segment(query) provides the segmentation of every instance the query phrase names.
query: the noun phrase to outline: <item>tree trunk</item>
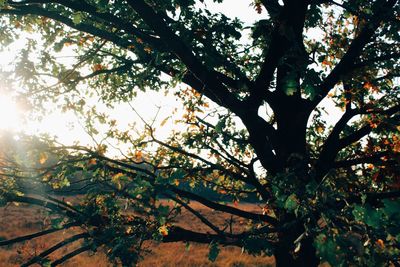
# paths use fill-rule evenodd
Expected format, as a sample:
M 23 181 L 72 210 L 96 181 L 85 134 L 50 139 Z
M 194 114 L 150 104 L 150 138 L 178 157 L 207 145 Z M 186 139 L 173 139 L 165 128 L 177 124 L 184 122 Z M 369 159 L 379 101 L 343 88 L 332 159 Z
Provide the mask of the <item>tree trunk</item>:
M 316 252 L 314 247 L 312 238 L 307 237 L 302 240 L 300 250 L 296 255 L 293 255 L 293 245 L 290 241 L 289 245 L 288 242 L 283 242 L 279 244 L 275 252 L 276 267 L 315 267 L 319 265 L 319 260 L 317 256 L 316 257 Z

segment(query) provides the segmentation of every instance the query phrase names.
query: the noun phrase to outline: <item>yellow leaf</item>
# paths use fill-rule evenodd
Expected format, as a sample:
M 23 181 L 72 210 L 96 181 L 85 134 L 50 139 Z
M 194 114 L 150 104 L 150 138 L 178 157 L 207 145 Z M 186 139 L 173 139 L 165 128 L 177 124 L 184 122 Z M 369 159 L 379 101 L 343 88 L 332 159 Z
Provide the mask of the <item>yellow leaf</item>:
M 39 156 L 39 162 L 40 164 L 44 164 L 48 159 L 48 157 L 47 153 L 43 152 L 41 152 Z
M 107 150 L 107 146 L 103 144 L 100 144 L 97 148 L 97 152 L 99 155 L 103 155 L 105 154 Z
M 119 189 L 123 188 L 122 187 L 120 180 L 120 179 L 123 175 L 122 173 L 119 173 L 115 174 L 112 178 L 112 182 L 117 185 L 117 188 Z
M 142 160 L 142 152 L 141 151 L 136 151 L 135 154 L 136 161 L 137 160 L 139 161 Z
M 324 131 L 324 127 L 322 126 L 318 126 L 316 130 L 318 133 L 323 133 Z
M 92 66 L 92 70 L 95 71 L 99 71 L 105 69 L 105 67 L 101 64 L 95 64 Z
M 115 174 L 112 178 L 112 181 L 118 181 L 123 175 L 123 173 L 119 173 Z
M 170 117 L 169 115 L 168 117 L 167 117 L 161 122 L 160 126 L 164 126 Z
M 88 166 L 96 165 L 97 163 L 96 159 L 93 158 L 88 161 Z
M 378 239 L 376 242 L 377 246 L 382 249 L 386 248 L 385 247 L 384 241 L 382 239 Z
M 159 226 L 159 230 L 158 228 L 160 234 L 163 236 L 167 236 L 168 234 L 168 230 L 166 226 L 165 225 L 160 227 Z

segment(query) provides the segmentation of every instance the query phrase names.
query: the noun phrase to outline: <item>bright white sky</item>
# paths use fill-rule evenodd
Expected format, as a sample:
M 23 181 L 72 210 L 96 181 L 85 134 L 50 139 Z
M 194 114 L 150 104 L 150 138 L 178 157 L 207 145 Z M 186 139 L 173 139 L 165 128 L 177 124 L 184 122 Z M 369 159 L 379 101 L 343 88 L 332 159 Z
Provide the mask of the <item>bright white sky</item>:
M 23 120 L 24 115 L 23 110 L 9 95 L 10 88 L 0 88 L 0 130 L 22 131 L 29 133 L 47 132 L 52 135 L 56 135 L 59 141 L 65 144 L 71 144 L 78 139 L 82 145 L 92 142 L 89 136 L 85 133 L 76 116 L 71 112 L 67 113 L 53 112 L 45 117 L 41 122 Z M 178 104 L 172 96 L 166 98 L 162 93 L 150 92 L 139 92 L 137 98 L 131 103 L 135 108 L 144 118 L 149 120 L 153 119 L 158 110 L 158 107 L 161 107 L 158 118 L 158 122 L 167 117 Z M 235 0 L 227 1 L 223 4 L 216 4 L 209 0 L 205 2 L 206 8 L 215 12 L 220 12 L 230 17 L 237 17 L 248 25 L 250 25 L 255 21 L 266 17 L 266 11 L 259 14 L 250 6 L 251 0 Z M 105 111 L 112 117 L 117 119 L 122 127 L 126 127 L 129 123 L 140 120 L 132 111 L 130 107 L 125 104 L 113 109 Z M 4 68 L 6 64 L 12 62 L 14 55 L 10 50 L 1 52 L 0 47 L 0 68 Z M 166 137 L 173 127 L 172 123 L 167 123 L 159 133 L 162 137 Z M 332 120 L 336 120 L 339 114 L 331 105 L 326 108 L 332 110 L 335 115 Z M 14 50 L 19 44 L 11 46 Z

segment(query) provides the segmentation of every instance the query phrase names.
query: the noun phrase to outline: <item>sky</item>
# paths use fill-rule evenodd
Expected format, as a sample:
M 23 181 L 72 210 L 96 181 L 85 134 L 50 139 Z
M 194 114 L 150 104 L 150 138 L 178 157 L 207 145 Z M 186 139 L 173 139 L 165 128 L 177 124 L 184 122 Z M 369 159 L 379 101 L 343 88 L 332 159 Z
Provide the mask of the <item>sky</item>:
M 24 112 L 18 105 L 17 101 L 12 100 L 8 92 L 10 88 L 0 88 L 0 130 L 12 130 L 17 131 L 21 130 L 29 134 L 33 134 L 41 132 L 47 132 L 51 135 L 55 135 L 61 143 L 67 144 L 71 144 L 78 140 L 83 144 L 87 144 L 92 142 L 91 138 L 86 134 L 82 126 L 82 120 L 78 119 L 73 112 L 61 113 L 63 112 L 53 112 L 45 116 L 41 122 L 34 121 L 30 120 L 24 121 Z M 113 118 L 117 119 L 122 127 L 126 127 L 134 121 L 140 121 L 139 117 L 132 110 L 132 106 L 147 120 L 152 120 L 158 113 L 157 123 L 163 120 L 172 113 L 172 110 L 179 105 L 174 96 L 166 96 L 162 93 L 152 92 L 139 92 L 137 97 L 132 101 L 130 106 L 126 104 L 117 105 L 111 109 L 103 108 L 105 112 Z M 220 12 L 232 18 L 237 17 L 247 25 L 251 25 L 257 20 L 267 17 L 265 11 L 259 15 L 251 5 L 251 0 L 231 0 L 226 1 L 222 4 L 215 3 L 209 0 L 206 0 L 202 6 L 213 12 Z M 11 50 L 0 52 L 0 61 L 3 66 L 12 62 L 14 55 Z M 327 110 L 331 110 L 333 115 L 329 117 L 332 122 L 336 121 L 340 114 L 328 100 L 323 105 L 327 106 Z M 166 123 L 158 133 L 163 138 L 168 136 L 173 127 L 172 120 L 168 123 Z M 11 46 L 13 49 L 24 45 L 22 40 Z M 260 114 L 265 114 L 265 108 L 260 108 Z M 244 38 L 247 38 L 245 33 Z

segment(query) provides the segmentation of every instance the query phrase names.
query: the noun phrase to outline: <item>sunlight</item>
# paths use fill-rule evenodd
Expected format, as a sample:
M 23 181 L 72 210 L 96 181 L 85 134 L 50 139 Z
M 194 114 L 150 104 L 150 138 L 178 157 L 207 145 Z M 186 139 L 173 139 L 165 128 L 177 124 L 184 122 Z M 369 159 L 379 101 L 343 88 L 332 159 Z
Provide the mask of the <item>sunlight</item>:
M 0 94 L 0 129 L 5 130 L 16 130 L 20 128 L 20 112 L 17 105 L 13 99 L 8 95 L 4 94 Z

